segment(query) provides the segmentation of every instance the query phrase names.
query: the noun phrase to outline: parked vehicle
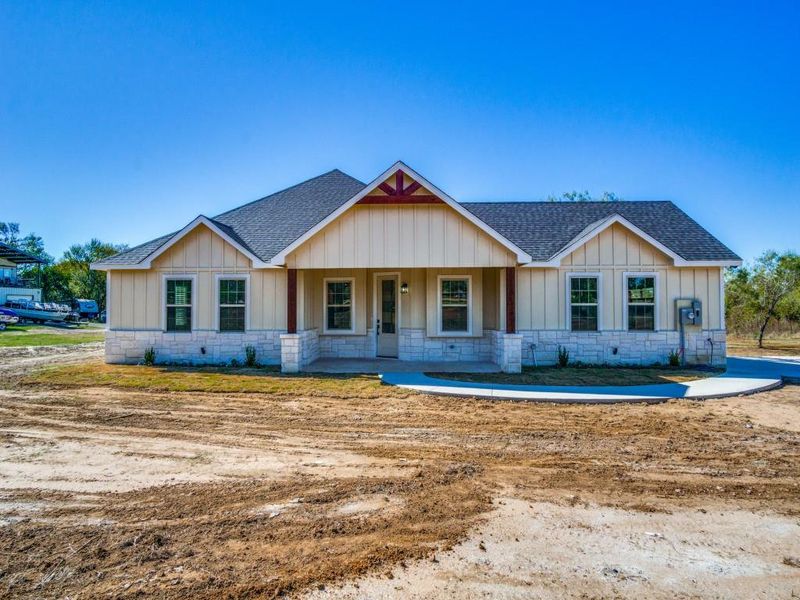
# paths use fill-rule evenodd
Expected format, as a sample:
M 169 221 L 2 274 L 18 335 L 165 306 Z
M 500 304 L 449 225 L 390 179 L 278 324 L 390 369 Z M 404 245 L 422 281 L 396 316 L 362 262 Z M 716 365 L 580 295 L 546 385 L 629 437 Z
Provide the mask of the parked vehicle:
M 36 302 L 29 300 L 10 300 L 6 302 L 5 307 L 12 310 L 17 314 L 20 320 L 27 320 L 35 323 L 54 322 L 63 322 L 71 312 L 69 306 L 61 304 Z
M 12 324 L 16 324 L 20 319 L 16 312 L 10 309 L 0 307 L 0 331 L 5 330 L 7 326 Z
M 91 299 L 75 299 L 72 303 L 72 310 L 78 314 L 81 319 L 85 319 L 92 320 L 97 318 L 99 313 L 99 308 L 97 302 Z

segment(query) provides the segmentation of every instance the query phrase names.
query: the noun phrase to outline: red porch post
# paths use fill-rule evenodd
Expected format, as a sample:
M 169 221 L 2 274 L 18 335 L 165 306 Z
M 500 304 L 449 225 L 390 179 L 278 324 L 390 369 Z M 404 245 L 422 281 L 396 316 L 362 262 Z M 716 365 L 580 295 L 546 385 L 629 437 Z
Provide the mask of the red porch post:
M 505 269 L 506 273 L 506 333 L 512 334 L 516 333 L 516 292 L 516 284 L 515 267 L 508 267 Z
M 290 334 L 297 334 L 297 270 L 291 268 L 287 270 L 288 277 L 287 286 L 287 332 Z

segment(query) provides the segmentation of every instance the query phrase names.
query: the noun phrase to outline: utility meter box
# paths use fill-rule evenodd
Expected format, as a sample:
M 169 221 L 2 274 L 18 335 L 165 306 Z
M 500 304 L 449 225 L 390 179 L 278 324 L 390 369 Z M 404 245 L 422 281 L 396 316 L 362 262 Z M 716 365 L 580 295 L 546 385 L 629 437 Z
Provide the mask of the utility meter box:
M 702 326 L 702 303 L 696 299 L 685 299 L 676 299 L 676 310 L 679 324 L 686 326 Z

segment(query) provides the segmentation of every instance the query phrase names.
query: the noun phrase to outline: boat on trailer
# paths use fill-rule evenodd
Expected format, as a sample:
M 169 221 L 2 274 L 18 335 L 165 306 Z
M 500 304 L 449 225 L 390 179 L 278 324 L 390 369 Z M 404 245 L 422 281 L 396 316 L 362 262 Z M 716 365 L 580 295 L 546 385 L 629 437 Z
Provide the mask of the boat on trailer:
M 14 311 L 21 320 L 31 321 L 35 323 L 54 322 L 63 322 L 70 315 L 71 309 L 69 306 L 55 303 L 39 302 L 28 300 L 10 300 L 6 302 L 5 307 Z

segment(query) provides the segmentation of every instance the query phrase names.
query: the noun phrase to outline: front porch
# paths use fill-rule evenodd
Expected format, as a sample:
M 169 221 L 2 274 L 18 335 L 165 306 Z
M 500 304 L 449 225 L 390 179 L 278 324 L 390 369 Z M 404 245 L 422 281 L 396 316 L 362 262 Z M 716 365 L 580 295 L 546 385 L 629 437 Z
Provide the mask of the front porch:
M 312 371 L 322 369 L 332 372 L 437 371 L 520 372 L 522 356 L 522 337 L 515 332 L 515 269 L 511 267 L 465 268 L 329 269 L 287 269 L 287 333 L 281 336 L 281 365 L 284 372 Z
M 463 362 L 443 361 L 412 361 L 382 358 L 368 359 L 333 358 L 320 358 L 305 367 L 302 371 L 312 373 L 343 374 L 359 373 L 368 374 L 399 373 L 432 372 L 459 373 L 495 373 L 500 372 L 500 367 L 495 363 L 488 361 L 467 361 Z

